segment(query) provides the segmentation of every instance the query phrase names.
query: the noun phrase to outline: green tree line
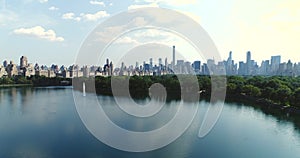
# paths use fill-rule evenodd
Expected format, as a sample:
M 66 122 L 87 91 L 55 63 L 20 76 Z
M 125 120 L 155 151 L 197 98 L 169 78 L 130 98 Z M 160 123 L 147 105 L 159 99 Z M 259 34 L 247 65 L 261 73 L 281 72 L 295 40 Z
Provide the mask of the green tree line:
M 19 76 L 15 76 L 13 77 L 4 77 L 0 78 L 0 85 L 10 85 L 14 84 L 18 85 L 19 84 L 23 84 L 35 86 L 56 86 L 71 85 L 71 83 L 72 79 L 68 79 L 57 77 L 50 78 L 43 76 L 35 76 L 27 77 Z
M 225 78 L 226 80 L 226 84 L 221 84 L 225 81 L 219 81 L 215 76 L 213 81 L 216 86 L 216 90 L 226 90 L 226 97 L 229 98 L 237 97 L 242 95 L 251 97 L 256 98 L 262 98 L 270 101 L 276 103 L 284 105 L 290 105 L 300 107 L 300 77 L 289 77 L 275 76 L 269 77 L 257 76 L 251 77 L 233 76 L 229 76 Z M 204 96 L 210 96 L 212 89 L 212 78 L 209 76 L 197 76 L 198 83 L 199 87 L 195 90 L 194 84 L 186 84 L 188 83 L 194 81 L 190 79 L 194 76 L 187 75 L 181 76 L 180 82 L 177 75 L 165 75 L 163 76 L 118 76 L 112 77 L 120 83 L 120 87 L 127 80 L 129 80 L 129 88 L 130 94 L 134 97 L 148 97 L 148 94 L 150 86 L 155 83 L 159 83 L 164 86 L 169 96 L 180 97 L 182 89 L 186 88 L 190 91 L 204 91 Z M 103 94 L 112 95 L 111 88 L 111 77 L 95 77 L 95 89 L 98 94 Z M 219 79 L 225 79 L 222 77 Z M 180 83 L 181 80 L 182 86 Z

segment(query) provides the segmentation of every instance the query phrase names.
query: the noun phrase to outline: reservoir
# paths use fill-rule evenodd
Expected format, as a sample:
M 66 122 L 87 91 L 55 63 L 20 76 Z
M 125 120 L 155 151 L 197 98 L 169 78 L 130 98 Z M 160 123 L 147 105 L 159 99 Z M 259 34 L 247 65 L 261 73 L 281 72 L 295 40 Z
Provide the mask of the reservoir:
M 201 157 L 218 158 L 242 158 L 291 157 L 300 157 L 300 129 L 292 122 L 269 115 L 254 107 L 237 103 L 225 103 L 221 114 L 217 122 L 211 131 L 203 138 L 198 137 L 199 129 L 206 112 L 209 107 L 210 103 L 205 101 L 200 101 L 198 105 L 198 110 L 193 121 L 186 131 L 177 139 L 166 146 L 153 151 L 143 152 L 126 152 L 113 148 L 98 140 L 86 127 L 83 123 L 76 109 L 73 96 L 73 89 L 70 87 L 58 87 L 36 88 L 26 87 L 28 88 L 4 88 L 0 89 L 0 158 L 57 158 L 61 157 L 68 158 L 110 158 L 114 157 L 135 158 L 169 157 L 176 158 L 197 158 Z M 99 102 L 103 105 L 103 109 L 109 118 L 117 125 L 131 131 L 137 131 L 142 132 L 156 129 L 162 126 L 171 120 L 178 107 L 177 104 L 180 101 L 171 101 L 166 103 L 159 113 L 151 118 L 139 118 L 135 119 L 121 110 L 116 103 L 113 97 L 107 96 L 97 96 Z M 183 108 L 194 108 L 190 103 L 184 103 Z M 138 100 L 138 104 L 144 104 L 150 100 Z M 129 104 L 130 102 L 123 98 L 122 104 Z M 121 142 L 123 138 L 119 138 Z

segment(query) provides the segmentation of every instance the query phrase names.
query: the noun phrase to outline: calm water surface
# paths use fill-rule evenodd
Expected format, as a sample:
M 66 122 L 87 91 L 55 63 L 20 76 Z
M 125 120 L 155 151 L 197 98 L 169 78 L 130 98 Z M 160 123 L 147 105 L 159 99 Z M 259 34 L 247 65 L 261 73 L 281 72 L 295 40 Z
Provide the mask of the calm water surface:
M 196 158 L 202 157 L 209 158 L 239 157 L 247 158 L 260 157 L 264 158 L 269 157 L 300 157 L 300 133 L 291 122 L 283 121 L 277 119 L 251 107 L 230 103 L 225 104 L 224 108 L 218 122 L 211 132 L 205 138 L 198 138 L 197 135 L 204 115 L 209 104 L 205 102 L 200 102 L 200 108 L 195 119 L 189 129 L 178 139 L 166 147 L 154 151 L 142 153 L 133 153 L 120 151 L 107 146 L 99 141 L 85 128 L 78 115 L 75 107 L 71 88 L 8 88 L 6 89 L 0 89 L 0 158 L 72 158 L 76 157 L 99 158 L 124 157 L 132 158 L 136 157 L 151 158 L 149 157 Z M 114 122 L 119 125 L 131 130 L 142 131 L 152 130 L 163 125 L 172 118 L 172 114 L 176 111 L 176 106 L 171 106 L 177 102 L 171 102 L 163 108 L 162 112 L 164 115 L 158 119 L 151 119 L 146 121 L 142 119 L 133 120 L 124 114 L 120 114 L 113 98 L 109 97 L 99 96 L 99 100 L 105 104 L 104 109 Z M 191 108 L 187 102 L 185 108 Z M 142 103 L 147 101 L 139 101 Z

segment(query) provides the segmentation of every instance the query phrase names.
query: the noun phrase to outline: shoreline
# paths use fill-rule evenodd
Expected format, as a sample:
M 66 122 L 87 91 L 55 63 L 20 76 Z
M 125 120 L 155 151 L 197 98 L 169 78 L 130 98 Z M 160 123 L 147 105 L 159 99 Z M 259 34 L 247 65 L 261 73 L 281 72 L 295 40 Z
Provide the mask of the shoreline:
M 266 114 L 270 114 L 272 116 L 278 118 L 276 119 L 281 119 L 289 121 L 293 123 L 298 127 L 296 128 L 300 128 L 300 110 L 298 107 L 292 106 L 287 106 L 275 103 L 271 101 L 264 98 L 261 98 L 253 97 L 241 94 L 238 95 L 234 94 L 227 94 L 225 98 L 225 103 L 233 103 L 242 104 L 242 106 L 249 106 L 258 109 L 262 112 Z M 55 86 L 35 86 L 32 84 L 10 84 L 8 85 L 0 85 L 0 89 L 3 88 L 24 88 L 28 87 L 35 88 L 44 88 L 51 87 L 55 88 L 68 87 L 72 87 L 72 90 L 74 86 L 63 86 L 59 85 Z M 167 101 L 181 100 L 178 93 L 173 91 L 170 98 L 168 96 Z M 108 96 L 114 96 L 110 93 L 112 92 L 104 91 L 103 91 L 96 93 L 97 95 Z M 200 97 L 200 101 L 204 100 L 209 102 L 210 100 L 210 96 L 209 94 L 205 94 Z M 145 99 L 150 96 L 142 97 L 134 97 L 134 96 L 131 98 L 136 99 Z M 80 91 L 82 90 L 75 89 L 73 90 Z
M 16 87 L 34 87 L 34 85 L 32 84 L 0 84 L 0 88 L 8 88 L 13 87 L 11 88 Z
M 239 103 L 249 105 L 247 104 L 251 104 L 251 106 L 258 106 L 262 109 L 264 110 L 268 110 L 280 112 L 283 114 L 290 115 L 295 115 L 299 116 L 300 114 L 300 110 L 298 107 L 292 106 L 288 106 L 272 102 L 273 101 L 268 100 L 265 98 L 258 98 L 240 94 L 241 95 L 235 95 L 235 97 L 232 96 L 226 97 L 225 101 L 233 101 Z

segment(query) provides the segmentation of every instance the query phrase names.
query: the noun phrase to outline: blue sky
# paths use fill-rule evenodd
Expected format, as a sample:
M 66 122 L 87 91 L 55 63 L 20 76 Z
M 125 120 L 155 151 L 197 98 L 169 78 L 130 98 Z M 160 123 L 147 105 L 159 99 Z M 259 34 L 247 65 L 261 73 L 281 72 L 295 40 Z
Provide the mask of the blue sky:
M 214 41 L 223 59 L 226 59 L 229 51 L 233 50 L 233 57 L 237 62 L 246 58 L 246 51 L 250 50 L 254 59 L 260 64 L 261 60 L 266 59 L 270 59 L 270 55 L 282 55 L 282 60 L 286 61 L 291 58 L 294 63 L 300 61 L 300 46 L 298 41 L 300 41 L 300 2 L 296 0 L 266 0 L 262 1 L 254 0 L 252 1 L 244 0 L 157 0 L 78 0 L 0 0 L 0 61 L 7 60 L 12 60 L 17 64 L 21 55 L 28 56 L 29 62 L 49 65 L 53 63 L 58 64 L 71 65 L 74 61 L 79 48 L 82 43 L 88 35 L 98 24 L 116 14 L 132 8 L 147 6 L 167 8 L 177 10 L 189 16 L 198 22 L 209 34 Z

